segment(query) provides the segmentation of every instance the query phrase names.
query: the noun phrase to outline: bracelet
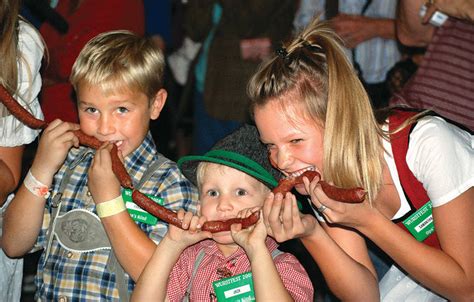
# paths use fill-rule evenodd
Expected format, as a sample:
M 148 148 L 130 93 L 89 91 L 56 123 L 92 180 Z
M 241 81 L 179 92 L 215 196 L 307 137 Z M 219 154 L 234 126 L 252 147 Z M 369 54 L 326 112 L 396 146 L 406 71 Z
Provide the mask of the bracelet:
M 48 198 L 50 194 L 50 190 L 48 186 L 44 184 L 35 178 L 31 172 L 31 170 L 29 170 L 23 182 L 24 185 L 33 195 L 47 199 Z
M 96 210 L 99 217 L 102 218 L 108 217 L 117 214 L 126 210 L 126 208 L 123 199 L 121 195 L 119 195 L 119 196 L 111 200 L 100 203 L 96 205 Z

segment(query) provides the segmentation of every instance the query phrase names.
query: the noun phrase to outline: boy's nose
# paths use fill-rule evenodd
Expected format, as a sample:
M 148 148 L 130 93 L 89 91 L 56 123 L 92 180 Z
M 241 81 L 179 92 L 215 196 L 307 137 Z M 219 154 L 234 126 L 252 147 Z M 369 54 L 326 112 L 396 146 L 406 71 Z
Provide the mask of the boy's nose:
M 220 211 L 229 211 L 233 209 L 230 197 L 221 197 L 217 205 L 217 209 Z
M 98 127 L 97 132 L 101 135 L 105 136 L 111 134 L 115 132 L 115 127 L 113 121 L 110 117 L 105 116 L 101 116 L 98 123 Z

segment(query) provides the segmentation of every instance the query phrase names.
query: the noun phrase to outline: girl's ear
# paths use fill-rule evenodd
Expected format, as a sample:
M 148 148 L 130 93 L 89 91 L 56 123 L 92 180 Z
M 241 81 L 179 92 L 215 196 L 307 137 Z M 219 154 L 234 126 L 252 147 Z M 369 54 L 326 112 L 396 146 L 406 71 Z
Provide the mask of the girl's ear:
M 156 120 L 159 116 L 166 102 L 167 96 L 167 91 L 164 89 L 160 89 L 156 94 L 150 106 L 150 119 L 152 120 Z

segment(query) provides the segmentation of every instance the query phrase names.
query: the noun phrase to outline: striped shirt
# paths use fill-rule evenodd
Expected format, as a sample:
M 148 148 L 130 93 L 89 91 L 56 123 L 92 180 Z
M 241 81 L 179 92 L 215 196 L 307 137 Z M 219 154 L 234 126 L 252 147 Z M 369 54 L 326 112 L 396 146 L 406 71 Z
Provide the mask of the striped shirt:
M 66 249 L 59 244 L 58 240 L 53 239 L 49 257 L 46 259 L 44 251 L 40 258 L 36 279 L 37 292 L 35 298 L 44 301 L 57 301 L 62 297 L 75 301 L 79 300 L 96 301 L 100 300 L 119 301 L 115 274 L 106 267 L 111 251 L 106 249 L 88 252 L 73 252 Z M 48 229 L 52 212 L 51 201 L 59 189 L 60 183 L 68 167 L 73 168 L 73 174 L 62 196 L 60 216 L 74 209 L 81 209 L 96 213 L 95 205 L 87 186 L 87 174 L 95 151 L 85 147 L 71 149 L 65 162 L 54 178 L 51 197 L 47 200 L 42 228 L 37 243 L 40 248 L 46 249 Z M 181 208 L 195 212 L 198 196 L 195 187 L 183 176 L 174 162 L 167 160 L 140 188 L 141 193 L 154 195 L 163 198 L 167 208 L 176 211 Z M 149 132 L 141 145 L 125 159 L 125 166 L 136 186 L 151 163 L 163 156 L 157 152 L 150 133 Z M 154 242 L 159 242 L 167 231 L 167 224 L 160 221 L 155 225 L 151 225 L 135 222 Z M 125 274 L 129 292 L 133 290 L 134 284 L 129 275 Z
M 395 39 L 385 39 L 377 37 L 360 43 L 355 49 L 355 59 L 361 69 L 363 78 L 367 83 L 372 84 L 379 83 L 385 81 L 387 72 L 400 60 L 401 56 Z M 302 0 L 300 7 L 295 16 L 294 23 L 295 28 L 299 31 L 310 22 L 314 15 L 325 11 L 325 0 Z M 374 0 L 368 7 L 363 16 L 371 18 L 394 19 L 396 15 L 397 1 L 391 0 Z M 366 2 L 365 0 L 339 0 L 339 12 L 352 15 L 360 15 Z M 346 53 L 352 61 L 352 55 L 349 49 Z M 324 12 L 321 17 L 325 19 Z
M 244 273 L 251 270 L 250 263 L 245 251 L 241 248 L 231 255 L 227 257 L 224 256 L 216 244 L 214 240 L 204 240 L 186 249 L 182 254 L 173 268 L 169 278 L 167 290 L 168 299 L 172 302 L 182 301 L 191 280 L 192 278 L 192 284 L 189 293 L 189 301 L 216 301 L 212 283 L 222 278 L 222 269 L 228 271 L 232 276 Z M 288 253 L 282 253 L 274 258 L 275 265 L 285 287 L 288 291 L 295 301 L 313 301 L 314 290 L 311 282 L 305 270 L 296 258 L 296 257 Z M 277 248 L 277 243 L 269 237 L 267 237 L 266 244 L 271 254 Z M 192 276 L 196 259 L 203 249 L 204 255 L 196 272 L 193 279 Z
M 474 46 L 474 25 L 450 18 L 443 26 L 437 29 L 429 45 L 419 68 L 403 89 L 400 96 L 394 97 L 391 101 L 391 105 L 406 105 L 410 107 L 424 109 L 431 109 L 439 114 L 456 122 L 460 123 L 474 131 L 474 57 L 472 53 Z

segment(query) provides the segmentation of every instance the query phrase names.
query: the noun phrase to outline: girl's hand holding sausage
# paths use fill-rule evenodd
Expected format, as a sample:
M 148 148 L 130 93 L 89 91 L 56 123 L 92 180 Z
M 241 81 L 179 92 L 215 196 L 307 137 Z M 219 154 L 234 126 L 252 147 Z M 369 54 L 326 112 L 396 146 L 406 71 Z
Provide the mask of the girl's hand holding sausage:
M 46 185 L 50 185 L 54 175 L 59 169 L 63 163 L 71 147 L 79 147 L 79 141 L 72 131 L 80 129 L 79 124 L 64 122 L 58 119 L 56 119 L 44 130 L 41 136 L 35 158 L 31 168 L 32 174 L 40 181 Z
M 187 247 L 205 239 L 212 238 L 212 234 L 209 232 L 201 231 L 202 225 L 207 221 L 206 217 L 202 216 L 196 216 L 191 212 L 187 212 L 183 209 L 180 209 L 177 213 L 178 217 L 182 222 L 182 229 L 177 227 L 170 224 L 169 229 L 164 238 L 167 238 L 167 242 L 173 244 L 176 250 L 180 252 L 187 248 Z
M 245 250 L 250 258 L 257 249 L 266 248 L 265 241 L 267 236 L 267 232 L 264 224 L 262 215 L 260 215 L 258 222 L 254 225 L 243 230 L 241 224 L 233 224 L 231 227 L 231 235 L 234 241 Z M 238 213 L 237 218 L 244 218 L 248 217 L 257 211 L 261 211 L 261 207 L 255 207 L 242 210 Z
M 88 187 L 93 197 L 96 204 L 98 203 L 107 201 L 117 197 L 121 194 L 121 187 L 118 179 L 112 169 L 112 161 L 110 151 L 112 149 L 113 145 L 109 143 L 105 143 L 98 149 L 97 149 L 93 159 L 92 164 L 89 170 L 88 179 Z
M 360 203 L 347 203 L 331 199 L 325 194 L 317 180 L 309 181 L 305 176 L 303 179 L 306 191 L 309 192 L 313 205 L 317 208 L 320 214 L 325 217 L 326 221 L 329 223 L 334 223 L 339 224 L 357 229 L 362 226 L 367 222 L 370 221 L 369 217 L 373 217 L 375 208 L 370 206 L 369 202 L 366 200 Z
M 316 231 L 316 228 L 320 227 L 314 216 L 310 215 L 301 214 L 298 208 L 295 196 L 289 192 L 284 196 L 280 193 L 274 194 L 271 192 L 264 202 L 263 211 L 263 218 L 268 234 L 278 242 L 283 242 L 295 238 L 305 237 Z

